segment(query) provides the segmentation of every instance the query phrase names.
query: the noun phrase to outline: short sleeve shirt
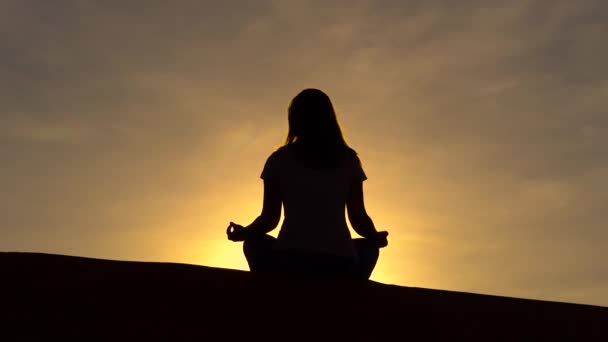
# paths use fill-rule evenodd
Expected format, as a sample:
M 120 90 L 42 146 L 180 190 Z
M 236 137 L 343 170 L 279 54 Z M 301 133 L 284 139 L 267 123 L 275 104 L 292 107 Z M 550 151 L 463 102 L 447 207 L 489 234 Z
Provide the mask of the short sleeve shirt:
M 286 146 L 272 153 L 267 160 L 261 175 L 261 179 L 275 181 L 279 183 L 285 218 L 277 239 L 276 249 L 324 254 L 348 257 L 353 257 L 354 253 L 350 232 L 346 223 L 345 212 L 346 201 L 352 185 L 356 182 L 361 182 L 368 179 L 357 156 L 346 153 L 340 165 L 334 168 L 311 168 L 298 161 L 292 148 Z

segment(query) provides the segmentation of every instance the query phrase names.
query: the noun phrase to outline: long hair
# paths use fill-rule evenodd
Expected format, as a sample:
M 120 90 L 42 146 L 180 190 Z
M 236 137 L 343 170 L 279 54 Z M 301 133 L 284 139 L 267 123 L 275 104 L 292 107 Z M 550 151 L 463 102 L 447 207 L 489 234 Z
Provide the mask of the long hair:
M 343 135 L 333 106 L 329 97 L 322 90 L 308 88 L 302 91 L 293 98 L 288 108 L 288 121 L 289 127 L 284 146 L 294 145 L 298 157 L 309 164 L 320 166 L 334 165 L 343 151 L 347 151 L 356 157 L 356 152 L 347 145 Z

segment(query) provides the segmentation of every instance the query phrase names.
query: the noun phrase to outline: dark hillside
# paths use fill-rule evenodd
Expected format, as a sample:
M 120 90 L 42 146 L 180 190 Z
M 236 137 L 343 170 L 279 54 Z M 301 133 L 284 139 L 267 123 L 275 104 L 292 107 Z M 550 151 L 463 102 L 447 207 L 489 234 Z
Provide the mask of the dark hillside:
M 489 341 L 498 340 L 547 340 L 551 339 L 586 340 L 608 340 L 608 308 L 593 306 L 522 299 L 387 285 L 374 282 L 352 282 L 341 280 L 318 280 L 273 276 L 256 276 L 247 272 L 183 264 L 117 261 L 33 253 L 0 253 L 2 304 L 0 341 L 35 338 L 78 336 L 86 340 L 93 338 L 141 340 L 152 338 L 167 340 L 200 339 L 212 337 L 230 340 L 245 338 L 289 341 L 313 338 L 317 340 L 358 340 L 373 337 L 377 340 L 470 339 Z M 5 339 L 9 334 L 17 338 Z

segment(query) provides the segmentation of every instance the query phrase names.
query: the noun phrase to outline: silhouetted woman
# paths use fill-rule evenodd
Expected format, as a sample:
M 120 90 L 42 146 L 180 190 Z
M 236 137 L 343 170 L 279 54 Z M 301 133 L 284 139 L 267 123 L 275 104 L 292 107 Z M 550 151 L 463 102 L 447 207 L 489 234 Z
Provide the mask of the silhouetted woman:
M 290 272 L 320 275 L 340 275 L 366 279 L 370 277 L 379 255 L 379 249 L 387 245 L 387 232 L 378 232 L 365 209 L 363 195 L 363 181 L 367 179 L 356 152 L 345 143 L 330 97 L 318 89 L 305 89 L 292 100 L 288 109 L 289 131 L 284 145 L 270 155 L 265 164 L 261 177 L 264 181 L 264 196 L 262 213 L 247 228 L 231 222 L 227 230 L 228 239 L 235 241 L 244 241 L 244 253 L 252 272 Z M 277 239 L 266 234 L 277 227 L 281 213 L 281 204 L 284 208 L 285 218 Z M 345 206 L 352 228 L 364 238 L 352 239 L 345 218 Z

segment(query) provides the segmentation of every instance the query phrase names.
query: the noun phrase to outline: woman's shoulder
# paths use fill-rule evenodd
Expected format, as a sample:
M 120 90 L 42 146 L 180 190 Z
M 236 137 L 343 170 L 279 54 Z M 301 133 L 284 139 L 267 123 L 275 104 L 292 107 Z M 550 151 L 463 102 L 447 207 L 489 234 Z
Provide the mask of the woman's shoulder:
M 357 159 L 358 159 L 358 154 L 356 150 L 349 146 L 345 146 L 346 153 L 351 157 Z
M 289 154 L 291 149 L 289 145 L 285 145 L 278 148 L 270 154 L 268 158 L 267 157 L 267 162 L 274 163 L 279 163 L 286 159 L 287 155 Z
M 279 147 L 269 156 L 272 158 L 282 158 L 289 154 L 292 149 L 291 145 L 284 145 Z
M 294 143 L 290 144 L 281 146 L 271 153 L 267 160 L 272 163 L 282 163 L 291 160 L 297 159 L 296 155 L 298 154 L 298 148 L 297 144 Z M 340 164 L 344 165 L 353 166 L 360 166 L 361 164 L 357 151 L 349 146 L 345 145 L 338 148 L 337 153 L 333 156 L 338 158 Z
M 286 161 L 286 153 L 288 153 L 288 149 L 284 148 L 288 146 L 281 146 L 276 150 L 271 153 L 266 160 L 261 176 L 263 179 L 275 177 L 280 170 L 283 169 L 283 165 L 285 165 Z
M 345 154 L 349 161 L 353 162 L 357 164 L 360 164 L 361 162 L 359 157 L 357 151 L 349 146 L 346 146 L 345 150 Z

